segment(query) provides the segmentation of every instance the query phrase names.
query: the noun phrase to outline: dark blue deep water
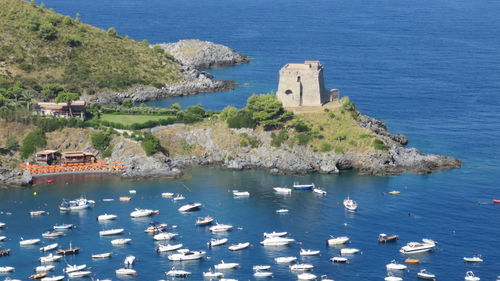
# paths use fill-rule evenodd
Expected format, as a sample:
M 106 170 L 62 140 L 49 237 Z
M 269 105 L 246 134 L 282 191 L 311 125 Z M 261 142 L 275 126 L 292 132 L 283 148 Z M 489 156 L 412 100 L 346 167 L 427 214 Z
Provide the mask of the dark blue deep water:
M 0 191 L 0 210 L 13 212 L 12 216 L 0 215 L 0 220 L 9 226 L 0 232 L 9 238 L 0 247 L 14 249 L 11 257 L 0 257 L 0 265 L 14 265 L 17 271 L 9 276 L 26 280 L 40 255 L 37 247 L 18 248 L 19 237 L 34 238 L 57 222 L 75 223 L 79 227 L 56 241 L 65 246 L 71 241 L 83 249 L 79 255 L 68 259 L 69 263 L 87 263 L 100 278 L 112 277 L 127 253 L 138 256 L 136 280 L 156 280 L 164 278 L 163 272 L 175 265 L 193 272 L 192 280 L 202 280 L 201 273 L 221 260 L 241 263 L 242 267 L 227 274 L 231 279 L 252 280 L 251 265 L 272 264 L 276 280 L 294 280 L 294 276 L 286 267 L 274 264 L 272 258 L 284 255 L 297 255 L 301 247 L 322 250 L 321 256 L 304 259 L 316 266 L 314 274 L 326 274 L 336 280 L 382 280 L 386 274 L 385 265 L 393 259 L 404 261 L 398 249 L 407 242 L 429 237 L 440 243 L 435 252 L 418 256 L 423 261 L 402 274 L 405 280 L 416 280 L 416 273 L 424 267 L 438 275 L 438 280 L 463 280 L 466 271 L 472 270 L 483 280 L 494 280 L 500 273 L 499 207 L 491 203 L 491 198 L 499 198 L 500 124 L 500 22 L 498 18 L 500 2 L 491 0 L 413 0 L 351 1 L 335 0 L 256 0 L 252 1 L 188 0 L 137 1 L 129 0 L 46 0 L 47 6 L 66 15 L 81 14 L 83 21 L 105 29 L 114 26 L 120 34 L 155 43 L 194 38 L 225 44 L 254 58 L 251 64 L 210 70 L 218 78 L 237 80 L 242 85 L 233 91 L 169 99 L 150 103 L 162 106 L 178 103 L 183 105 L 202 104 L 209 109 L 220 109 L 228 105 L 243 106 L 248 95 L 276 90 L 279 70 L 285 63 L 319 59 L 326 68 L 325 79 L 328 87 L 341 89 L 341 95 L 349 95 L 364 114 L 384 120 L 393 132 L 408 135 L 411 145 L 426 153 L 439 153 L 460 158 L 463 162 L 463 168 L 428 175 L 362 176 L 350 172 L 339 175 L 272 176 L 260 171 L 235 172 L 209 168 L 198 168 L 187 171 L 187 178 L 176 180 L 130 181 L 107 179 L 84 182 L 78 179 L 61 179 L 52 185 L 39 185 L 31 189 Z M 165 256 L 154 253 L 155 242 L 142 231 L 150 220 L 131 220 L 128 215 L 136 207 L 149 207 L 162 210 L 153 220 L 178 225 L 179 241 L 192 249 L 206 249 L 205 244 L 211 236 L 207 230 L 193 226 L 196 215 L 210 214 L 223 223 L 230 223 L 243 228 L 228 235 L 231 242 L 252 242 L 252 248 L 236 253 L 229 252 L 226 247 L 208 250 L 209 260 L 179 265 L 168 262 Z M 352 246 L 363 250 L 346 265 L 331 264 L 328 260 L 338 249 L 325 247 L 325 241 L 331 235 L 349 235 Z M 322 198 L 306 192 L 286 197 L 274 195 L 271 188 L 277 185 L 291 185 L 294 180 L 315 183 L 327 189 L 328 195 Z M 303 244 L 281 249 L 265 249 L 258 245 L 263 231 L 286 231 Z M 56 210 L 61 198 L 74 198 L 81 194 L 99 202 L 94 209 L 76 214 L 61 214 Z M 159 196 L 166 191 L 185 193 L 188 201 L 200 201 L 205 205 L 199 214 L 181 215 L 176 211 L 179 204 Z M 108 238 L 99 238 L 98 229 L 124 227 L 133 241 L 128 247 L 111 247 Z M 346 213 L 339 203 L 348 194 L 359 202 L 359 211 L 354 214 Z M 400 234 L 397 244 L 380 245 L 375 241 L 380 232 Z M 124 196 L 130 188 L 138 191 L 131 202 L 101 202 L 102 198 Z M 105 212 L 117 213 L 120 219 L 107 225 L 96 223 L 95 216 Z M 236 201 L 226 190 L 234 187 L 252 192 L 250 198 Z M 463 264 L 462 257 L 482 253 L 485 262 L 477 265 Z M 115 253 L 111 260 L 92 261 L 89 254 L 111 250 Z M 42 208 L 51 212 L 50 216 L 30 218 L 27 211 Z M 381 194 L 394 189 L 402 190 L 400 196 L 389 196 Z M 279 216 L 274 211 L 279 208 L 290 209 L 289 215 Z M 64 262 L 60 262 L 56 272 L 60 273 Z

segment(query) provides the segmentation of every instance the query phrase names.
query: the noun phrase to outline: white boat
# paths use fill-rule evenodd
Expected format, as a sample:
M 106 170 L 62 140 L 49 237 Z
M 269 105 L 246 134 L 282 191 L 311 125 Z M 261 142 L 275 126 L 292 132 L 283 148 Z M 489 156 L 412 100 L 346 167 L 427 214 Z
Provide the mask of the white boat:
M 118 275 L 136 275 L 136 271 L 134 269 L 128 268 L 120 268 L 116 270 L 115 269 L 115 273 Z
M 331 236 L 331 238 L 327 240 L 327 244 L 330 246 L 340 245 L 345 244 L 350 240 L 347 236 L 343 236 L 335 237 Z
M 326 191 L 320 188 L 313 188 L 313 192 L 321 195 L 326 195 L 327 193 Z
M 166 198 L 170 198 L 174 196 L 174 193 L 166 192 L 161 194 L 162 196 L 162 197 Z
M 206 216 L 204 217 L 200 217 L 196 220 L 195 225 L 198 226 L 205 226 L 211 224 L 214 220 L 214 218 L 210 216 Z
M 5 236 L 0 236 L 0 242 L 6 240 L 7 237 Z
M 153 239 L 157 241 L 168 240 L 170 240 L 177 236 L 179 234 L 175 233 L 164 232 L 157 234 L 153 236 Z
M 311 273 L 302 273 L 297 276 L 298 280 L 314 280 L 318 277 L 317 276 Z
M 39 266 L 35 267 L 35 272 L 46 272 L 51 271 L 55 269 L 55 266 L 53 265 L 41 265 L 43 266 Z
M 0 273 L 5 273 L 12 272 L 16 269 L 14 267 L 8 266 L 0 266 Z
M 340 257 L 339 256 L 335 257 L 333 257 L 329 260 L 332 262 L 337 263 L 347 263 L 348 261 L 348 259 L 344 257 Z
M 285 236 L 289 233 L 285 232 L 278 232 L 274 231 L 270 233 L 264 232 L 263 236 L 266 238 L 276 237 L 280 237 Z
M 94 206 L 95 205 L 95 201 L 93 200 L 89 200 L 83 197 L 74 200 L 68 201 L 67 201 L 63 199 L 63 201 L 58 208 L 62 211 L 72 211 L 83 210 Z
M 295 241 L 295 239 L 282 237 L 269 237 L 271 238 L 267 238 L 260 242 L 261 245 L 266 246 L 283 246 Z
M 138 192 L 135 190 L 129 190 L 129 194 L 135 194 Z
M 68 273 L 79 271 L 80 271 L 86 268 L 87 267 L 86 264 L 82 264 L 84 265 L 68 265 L 65 269 L 64 267 L 63 272 Z
M 292 193 L 292 189 L 291 188 L 281 187 L 274 187 L 273 190 L 277 193 L 288 194 Z
M 58 243 L 52 243 L 54 244 L 50 244 L 46 246 L 40 248 L 40 251 L 44 252 L 56 249 L 59 246 Z
M 156 251 L 159 252 L 165 252 L 177 250 L 181 248 L 182 248 L 183 244 L 175 244 L 173 245 L 169 244 L 165 245 L 160 244 L 158 248 L 156 248 Z
M 423 242 L 410 242 L 408 243 L 400 249 L 400 252 L 404 254 L 411 254 L 425 252 L 433 250 L 436 246 L 436 244 L 433 240 L 429 239 L 422 239 Z
M 258 270 L 262 271 L 269 270 L 271 269 L 271 266 L 269 265 L 256 265 L 251 268 L 255 271 L 260 271 Z
M 391 275 L 389 275 L 383 279 L 385 280 L 383 281 L 401 281 L 404 280 L 400 277 L 395 276 Z
M 43 233 L 42 232 L 42 237 L 47 238 L 56 238 L 60 237 L 64 235 L 64 233 L 59 231 L 48 231 Z
M 237 279 L 229 278 L 223 278 L 219 279 L 219 281 L 239 281 Z
M 178 252 L 174 254 L 168 256 L 168 259 L 172 261 L 178 261 L 195 260 L 202 259 L 204 256 L 206 252 L 202 251 L 191 251 L 187 249 L 183 249 L 185 250 L 178 250 Z
M 62 275 L 58 276 L 56 276 L 46 277 L 42 278 L 41 281 L 59 281 L 64 279 L 66 277 Z
M 203 276 L 206 278 L 212 279 L 213 278 L 221 278 L 225 275 L 222 272 L 212 271 L 210 267 L 209 270 L 207 272 L 203 272 Z
M 3 228 L 6 224 L 7 223 L 0 222 L 0 228 Z
M 111 244 L 114 245 L 122 245 L 130 243 L 133 240 L 129 238 L 119 238 L 121 239 L 117 239 L 111 240 Z
M 294 264 L 289 266 L 290 270 L 295 271 L 309 271 L 313 269 L 314 267 L 314 265 L 310 264 Z
M 403 270 L 407 269 L 407 267 L 406 265 L 397 263 L 395 260 L 392 260 L 391 263 L 387 264 L 386 267 L 387 270 Z
M 289 256 L 287 257 L 278 257 L 274 259 L 276 263 L 291 263 L 296 261 L 297 259 L 297 257 Z
M 233 228 L 233 227 L 234 226 L 230 225 L 215 223 L 217 224 L 213 226 L 208 229 L 213 233 L 222 232 L 226 232 Z
M 347 198 L 343 200 L 343 204 L 347 210 L 351 211 L 355 211 L 357 208 L 357 203 L 353 200 L 349 198 L 349 195 Z
M 228 249 L 232 251 L 236 251 L 244 249 L 249 247 L 250 245 L 250 243 L 248 242 L 244 242 L 246 243 L 242 243 L 234 244 L 228 247 Z
M 73 228 L 75 226 L 72 224 L 60 224 L 62 225 L 57 225 L 53 226 L 53 229 L 56 230 L 64 230 Z
M 480 279 L 479 277 L 475 276 L 473 272 L 472 271 L 468 271 L 467 270 L 466 275 L 464 279 L 466 281 L 479 281 Z
M 330 279 L 326 276 L 328 275 L 322 275 L 320 278 L 321 281 L 335 281 L 332 279 Z
M 298 182 L 294 182 L 293 187 L 293 189 L 298 190 L 311 190 L 316 187 L 315 186 L 314 183 L 308 184 L 299 184 Z
M 223 238 L 219 239 L 211 239 L 208 243 L 207 241 L 207 246 L 210 247 L 212 247 L 222 245 L 228 242 L 228 238 Z
M 318 250 L 312 250 L 308 249 L 308 250 L 301 249 L 300 254 L 302 256 L 310 256 L 319 255 L 320 253 L 320 251 Z
M 154 213 L 154 211 L 150 209 L 140 209 L 136 208 L 135 211 L 131 212 L 130 215 L 131 217 L 136 218 L 150 216 Z
M 182 194 L 178 194 L 172 199 L 175 201 L 184 200 L 185 198 Z
M 233 269 L 239 267 L 239 263 L 225 263 L 222 259 L 221 262 L 213 267 L 218 270 L 230 269 Z
M 436 275 L 429 272 L 425 269 L 423 269 L 419 272 L 417 273 L 417 277 L 423 279 L 435 280 L 436 279 Z
M 54 262 L 59 260 L 63 257 L 60 255 L 55 255 L 51 253 L 52 254 L 50 254 L 46 256 L 40 257 L 39 259 L 41 263 L 45 263 Z
M 167 227 L 169 225 L 165 224 L 151 223 L 151 225 L 147 227 L 144 231 L 144 232 L 149 233 L 156 233 L 164 231 Z
M 115 200 L 111 198 L 110 198 L 106 198 L 101 200 L 104 202 L 111 202 Z
M 41 240 L 39 239 L 29 239 L 25 240 L 22 238 L 21 238 L 22 240 L 18 243 L 22 246 L 38 244 Z
M 477 255 L 473 257 L 465 257 L 462 259 L 466 262 L 483 262 L 483 258 L 482 260 L 481 255 L 477 254 L 479 255 Z
M 39 210 L 37 211 L 31 211 L 29 212 L 30 216 L 39 216 L 47 214 L 45 213 L 47 212 L 43 210 Z
M 289 212 L 289 210 L 287 209 L 279 209 L 275 211 L 277 212 L 275 213 L 284 214 Z
M 174 268 L 173 267 L 170 271 L 166 272 L 165 271 L 166 276 L 173 277 L 187 277 L 192 273 L 184 270 L 177 270 Z
M 111 257 L 112 253 L 113 252 L 107 252 L 105 253 L 97 254 L 93 254 L 92 257 L 94 259 L 102 259 Z
M 254 277 L 261 278 L 269 278 L 273 276 L 273 273 L 269 271 L 264 271 L 256 270 L 254 273 Z
M 181 206 L 178 210 L 181 212 L 187 212 L 199 210 L 202 205 L 201 203 L 191 203 Z
M 122 228 L 118 229 L 111 229 L 107 230 L 99 231 L 99 235 L 101 236 L 105 236 L 121 234 L 124 232 L 124 229 Z
M 119 216 L 112 214 L 102 214 L 104 215 L 99 215 L 97 218 L 98 221 L 105 221 L 110 220 L 114 220 Z
M 359 252 L 361 250 L 354 248 L 344 248 L 340 249 L 340 254 L 343 255 L 355 254 Z
M 136 257 L 132 255 L 128 255 L 125 259 L 124 261 L 124 265 L 128 267 L 131 267 L 134 263 L 136 259 Z
M 232 192 L 234 197 L 246 197 L 250 196 L 250 193 L 248 191 L 244 191 L 234 190 Z

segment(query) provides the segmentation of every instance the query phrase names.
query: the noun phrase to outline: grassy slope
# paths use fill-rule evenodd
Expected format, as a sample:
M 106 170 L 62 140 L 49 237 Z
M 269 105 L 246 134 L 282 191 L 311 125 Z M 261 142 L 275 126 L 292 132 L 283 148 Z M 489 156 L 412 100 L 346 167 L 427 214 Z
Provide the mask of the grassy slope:
M 46 83 L 54 82 L 66 85 L 71 90 L 88 91 L 90 92 L 107 88 L 120 89 L 137 84 L 146 85 L 158 85 L 179 80 L 178 66 L 168 54 L 149 48 L 147 44 L 108 34 L 107 32 L 76 20 L 56 13 L 50 10 L 22 0 L 1 0 L 0 19 L 0 82 L 6 82 L 19 81 L 34 88 Z M 47 27 L 52 26 L 56 33 L 54 37 L 49 39 L 43 39 L 42 32 Z
M 103 120 L 111 122 L 120 123 L 126 125 L 130 125 L 136 123 L 144 123 L 151 120 L 158 120 L 167 118 L 166 116 L 152 115 L 132 115 L 112 114 L 102 114 L 101 116 L 101 120 Z

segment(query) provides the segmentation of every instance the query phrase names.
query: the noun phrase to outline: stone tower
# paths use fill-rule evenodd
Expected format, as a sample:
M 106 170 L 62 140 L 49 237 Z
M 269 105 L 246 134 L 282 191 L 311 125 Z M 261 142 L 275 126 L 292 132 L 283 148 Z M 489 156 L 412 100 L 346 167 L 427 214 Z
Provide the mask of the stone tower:
M 323 67 L 319 61 L 306 61 L 302 64 L 286 64 L 280 71 L 280 76 L 277 94 L 278 99 L 282 102 L 284 107 L 316 106 L 320 106 L 328 102 L 338 98 L 338 90 L 328 90 L 324 88 L 323 73 Z

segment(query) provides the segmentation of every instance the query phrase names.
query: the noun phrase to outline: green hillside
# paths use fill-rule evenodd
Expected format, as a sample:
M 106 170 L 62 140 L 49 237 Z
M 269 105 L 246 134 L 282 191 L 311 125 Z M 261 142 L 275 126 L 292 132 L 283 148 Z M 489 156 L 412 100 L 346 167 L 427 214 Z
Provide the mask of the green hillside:
M 63 84 L 67 91 L 77 91 L 83 93 L 92 93 L 98 90 L 107 89 L 122 89 L 135 85 L 146 85 L 157 86 L 179 80 L 178 66 L 167 53 L 163 52 L 160 48 L 149 48 L 147 42 L 139 42 L 118 35 L 115 30 L 111 28 L 105 31 L 81 22 L 68 16 L 64 16 L 33 2 L 28 2 L 20 0 L 0 0 L 0 86 L 5 86 L 19 81 L 23 86 L 39 90 L 44 84 L 51 83 Z

